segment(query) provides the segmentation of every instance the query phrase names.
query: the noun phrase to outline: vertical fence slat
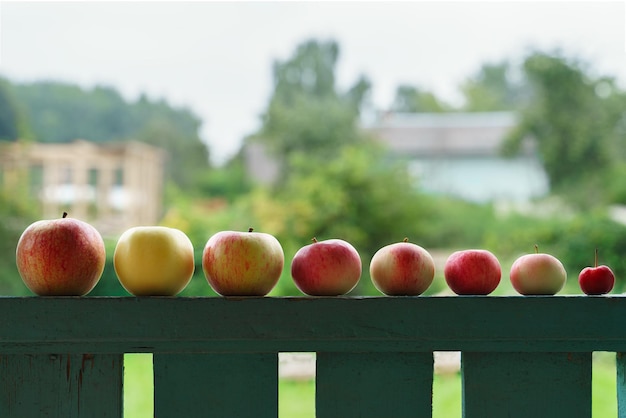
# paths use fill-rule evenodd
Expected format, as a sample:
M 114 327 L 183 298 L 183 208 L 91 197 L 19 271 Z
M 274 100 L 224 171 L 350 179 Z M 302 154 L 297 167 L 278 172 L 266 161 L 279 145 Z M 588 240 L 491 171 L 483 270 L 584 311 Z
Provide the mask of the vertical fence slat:
M 122 387 L 123 383 L 123 354 L 74 355 L 60 354 L 40 354 L 36 355 L 20 354 L 2 354 L 0 358 L 0 416 L 4 418 L 45 417 L 43 416 L 71 418 L 89 417 L 102 418 L 120 418 L 123 413 Z
M 501 416 L 525 418 L 532 417 L 536 418 L 543 417 L 591 417 L 591 395 L 592 361 L 591 353 L 462 353 L 463 417 L 468 418 L 497 417 Z
M 159 418 L 199 417 L 234 418 L 260 418 L 269 417 L 276 418 L 278 414 L 278 353 L 210 354 L 199 354 L 182 353 L 178 354 L 153 354 L 154 376 L 155 416 Z
M 432 417 L 433 353 L 335 353 L 319 352 L 316 359 L 316 418 L 345 417 L 382 417 L 391 416 L 395 418 L 410 417 Z

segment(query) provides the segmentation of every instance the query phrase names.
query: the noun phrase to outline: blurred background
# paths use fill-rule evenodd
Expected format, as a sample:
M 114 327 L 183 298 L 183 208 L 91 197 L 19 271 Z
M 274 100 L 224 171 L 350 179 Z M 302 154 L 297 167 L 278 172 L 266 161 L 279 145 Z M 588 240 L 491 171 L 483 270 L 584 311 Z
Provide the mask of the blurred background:
M 509 294 L 508 269 L 516 256 L 539 249 L 559 257 L 570 273 L 564 293 L 580 293 L 576 278 L 582 268 L 594 263 L 594 249 L 598 247 L 600 263 L 609 265 L 617 274 L 616 292 L 623 292 L 626 282 L 626 13 L 624 2 L 410 2 L 406 3 L 206 2 L 1 2 L 0 11 L 0 295 L 29 295 L 15 270 L 14 249 L 22 230 L 35 219 L 60 217 L 63 210 L 96 226 L 107 241 L 108 261 L 103 278 L 91 295 L 127 295 L 117 281 L 111 259 L 117 237 L 130 226 L 159 224 L 179 228 L 189 235 L 197 251 L 196 275 L 184 295 L 213 295 L 201 272 L 200 255 L 208 238 L 217 231 L 254 229 L 276 235 L 286 252 L 286 269 L 273 295 L 299 295 L 288 274 L 291 256 L 312 239 L 342 238 L 352 243 L 362 255 L 364 276 L 353 294 L 378 295 L 368 277 L 369 260 L 378 248 L 406 238 L 430 251 L 438 264 L 437 278 L 427 293 L 446 293 L 441 267 L 454 249 L 489 248 L 502 262 L 503 281 L 496 293 Z
M 90 295 L 128 295 L 117 281 L 111 260 L 118 236 L 130 226 L 159 224 L 179 228 L 189 235 L 196 250 L 196 274 L 183 295 L 213 295 L 201 270 L 200 256 L 208 237 L 221 230 L 255 230 L 275 234 L 285 250 L 286 268 L 272 295 L 300 295 L 291 280 L 289 266 L 294 253 L 313 239 L 342 238 L 352 243 L 362 255 L 364 275 L 354 295 L 378 295 L 367 274 L 370 258 L 380 247 L 406 238 L 430 251 L 437 263 L 436 279 L 427 294 L 449 294 L 442 273 L 446 257 L 457 249 L 480 248 L 490 249 L 502 262 L 503 279 L 495 294 L 513 294 L 507 275 L 514 258 L 538 248 L 561 259 L 569 274 L 563 294 L 581 294 L 576 278 L 582 268 L 593 264 L 596 247 L 600 263 L 609 265 L 617 275 L 616 294 L 626 290 L 626 6 L 624 2 L 244 2 L 1 2 L 0 7 L 0 295 L 29 295 L 15 268 L 15 245 L 24 228 L 36 219 L 60 217 L 63 211 L 95 225 L 107 243 L 107 264 L 101 281 Z M 281 355 L 279 401 L 282 418 L 314 417 L 314 354 Z M 124 415 L 137 418 L 153 416 L 151 355 L 126 354 Z M 461 417 L 461 384 L 458 355 L 447 359 L 435 352 L 433 417 Z M 615 354 L 594 352 L 593 417 L 616 416 Z

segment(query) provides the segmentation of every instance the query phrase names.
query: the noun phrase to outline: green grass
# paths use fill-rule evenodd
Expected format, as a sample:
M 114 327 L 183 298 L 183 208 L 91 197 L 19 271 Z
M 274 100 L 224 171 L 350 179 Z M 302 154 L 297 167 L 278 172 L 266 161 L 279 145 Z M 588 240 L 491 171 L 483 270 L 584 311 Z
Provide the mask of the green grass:
M 124 393 L 124 418 L 151 418 L 154 416 L 153 405 L 153 385 L 152 358 L 152 354 L 126 354 L 124 358 L 124 383 L 123 387 Z
M 315 418 L 315 383 L 313 379 L 309 380 L 289 380 L 281 379 L 279 383 L 279 418 Z
M 125 359 L 124 406 L 124 418 L 147 418 L 154 417 L 152 399 L 153 395 L 152 366 L 152 357 L 148 354 L 126 354 Z M 592 389 L 592 405 L 594 418 L 617 417 L 615 362 L 615 353 L 594 353 L 594 359 Z M 315 418 L 315 387 L 314 380 L 294 381 L 281 379 L 279 386 L 279 406 L 280 418 Z M 461 378 L 459 373 L 446 375 L 435 375 L 433 383 L 433 418 L 458 418 L 462 417 L 461 406 Z

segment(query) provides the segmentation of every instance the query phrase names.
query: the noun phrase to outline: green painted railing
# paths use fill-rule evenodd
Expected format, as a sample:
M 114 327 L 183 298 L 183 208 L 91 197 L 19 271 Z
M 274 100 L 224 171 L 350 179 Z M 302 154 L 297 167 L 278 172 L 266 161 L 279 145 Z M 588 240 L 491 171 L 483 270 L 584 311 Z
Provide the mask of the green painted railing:
M 433 351 L 462 351 L 463 417 L 591 417 L 592 351 L 617 352 L 617 392 L 619 417 L 626 417 L 626 357 L 619 354 L 626 351 L 626 297 L 551 296 L 547 297 L 451 297 L 293 298 L 144 298 L 56 297 L 0 298 L 0 417 L 121 417 L 123 408 L 123 353 L 153 352 L 154 372 L 154 409 L 156 418 L 233 417 L 276 417 L 278 413 L 278 352 L 316 352 L 316 417 L 430 417 L 432 408 Z

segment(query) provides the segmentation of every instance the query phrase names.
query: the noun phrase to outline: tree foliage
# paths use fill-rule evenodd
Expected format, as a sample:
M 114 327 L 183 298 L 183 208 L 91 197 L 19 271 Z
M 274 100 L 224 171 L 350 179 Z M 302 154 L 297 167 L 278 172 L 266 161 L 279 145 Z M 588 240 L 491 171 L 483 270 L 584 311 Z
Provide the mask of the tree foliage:
M 201 122 L 199 118 L 188 109 L 173 107 L 163 100 L 151 101 L 144 95 L 134 102 L 130 102 L 123 98 L 118 91 L 110 87 L 98 86 L 91 89 L 84 89 L 77 85 L 50 81 L 44 81 L 27 84 L 16 84 L 14 88 L 16 97 L 24 106 L 29 117 L 35 141 L 47 143 L 60 143 L 83 139 L 100 143 L 115 141 L 140 140 L 163 148 L 168 154 L 167 164 L 168 178 L 177 186 L 192 191 L 199 179 L 209 167 L 209 150 L 199 137 Z
M 521 112 L 521 120 L 505 141 L 504 151 L 508 156 L 518 152 L 527 138 L 534 141 L 553 190 L 557 192 L 566 190 L 572 192 L 583 184 L 590 184 L 614 165 L 618 156 L 623 155 L 624 138 L 623 121 L 624 96 L 618 92 L 612 79 L 593 79 L 587 74 L 580 63 L 560 56 L 537 52 L 530 55 L 524 62 L 524 70 L 532 89 L 532 96 Z
M 15 96 L 13 86 L 8 80 L 0 77 L 0 140 L 14 141 L 18 139 L 28 139 L 30 136 L 29 128 L 25 113 L 19 103 Z
M 452 110 L 451 106 L 439 99 L 434 93 L 420 89 L 418 87 L 402 84 L 397 87 L 392 105 L 390 110 L 394 112 L 405 113 L 420 113 L 429 112 L 438 113 Z
M 528 99 L 527 80 L 520 74 L 518 78 L 514 76 L 515 70 L 510 61 L 504 60 L 498 63 L 486 63 L 481 66 L 477 73 L 467 79 L 460 87 L 465 102 L 461 110 L 469 112 L 480 112 L 514 110 L 518 109 L 525 104 Z
M 25 295 L 30 293 L 21 280 L 17 271 L 15 254 L 17 243 L 21 234 L 26 227 L 36 219 L 36 215 L 31 201 L 26 199 L 17 199 L 15 195 L 0 190 L 0 253 L 4 255 L 0 257 L 0 295 Z
M 335 83 L 335 69 L 339 53 L 339 47 L 335 41 L 322 42 L 311 40 L 298 46 L 293 56 L 284 62 L 278 61 L 274 64 L 274 90 L 263 117 L 263 127 L 256 137 L 262 141 L 283 166 L 284 172 L 288 171 L 286 156 L 296 153 L 304 153 L 313 158 L 326 158 L 336 154 L 338 149 L 347 144 L 357 143 L 362 138 L 357 128 L 359 110 L 370 89 L 369 81 L 363 76 L 345 92 L 338 92 Z

